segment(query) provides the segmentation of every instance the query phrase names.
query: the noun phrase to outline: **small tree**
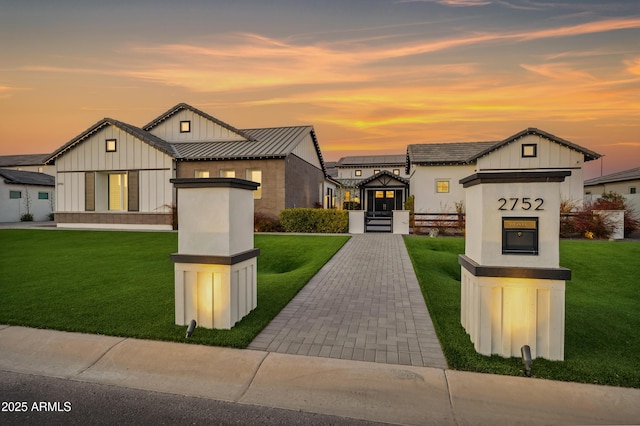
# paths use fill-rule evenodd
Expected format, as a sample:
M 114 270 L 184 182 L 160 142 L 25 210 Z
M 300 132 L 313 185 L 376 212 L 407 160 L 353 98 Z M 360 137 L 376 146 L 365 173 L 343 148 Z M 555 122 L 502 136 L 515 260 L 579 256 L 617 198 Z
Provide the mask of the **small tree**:
M 626 199 L 622 194 L 611 191 L 602 194 L 593 204 L 592 209 L 595 210 L 624 210 L 624 236 L 626 237 L 636 230 L 640 229 L 640 221 L 634 209 L 628 206 Z
M 24 202 L 26 214 L 21 215 L 20 220 L 23 221 L 33 221 L 33 216 L 30 211 L 31 205 L 31 197 L 30 195 L 27 187 L 25 187 L 25 195 Z

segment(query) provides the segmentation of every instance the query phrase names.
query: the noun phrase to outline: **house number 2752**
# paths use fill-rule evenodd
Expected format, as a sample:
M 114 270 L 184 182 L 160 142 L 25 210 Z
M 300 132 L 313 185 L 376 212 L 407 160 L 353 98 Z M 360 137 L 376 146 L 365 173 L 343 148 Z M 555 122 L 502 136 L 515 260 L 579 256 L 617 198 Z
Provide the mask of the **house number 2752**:
M 503 211 L 508 210 L 514 210 L 519 205 L 522 210 L 528 210 L 532 209 L 539 211 L 545 209 L 542 208 L 544 201 L 542 198 L 536 198 L 532 200 L 530 197 L 525 197 L 521 198 L 499 198 L 497 202 L 501 203 L 498 209 Z

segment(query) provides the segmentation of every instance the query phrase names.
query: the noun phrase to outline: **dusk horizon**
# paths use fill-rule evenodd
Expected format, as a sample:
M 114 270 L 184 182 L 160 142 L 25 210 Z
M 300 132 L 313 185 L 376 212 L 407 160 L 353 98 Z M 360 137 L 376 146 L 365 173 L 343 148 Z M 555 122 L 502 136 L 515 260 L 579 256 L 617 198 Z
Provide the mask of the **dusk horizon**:
M 57 3 L 19 2 L 0 5 L 0 43 L 4 59 L 0 71 L 0 155 L 51 153 L 107 116 L 140 127 L 177 104 L 186 103 L 239 129 L 305 125 L 314 125 L 325 162 L 351 155 L 405 154 L 408 144 L 454 142 L 501 141 L 527 128 L 537 128 L 601 154 L 602 159 L 585 163 L 585 179 L 640 166 L 640 127 L 638 97 L 640 90 L 640 5 L 633 0 L 616 0 L 605 4 L 595 1 L 567 1 L 558 4 L 526 0 L 382 0 L 314 3 L 279 0 L 268 4 L 255 1 L 191 1 L 184 4 L 162 1 L 77 2 L 66 0 Z

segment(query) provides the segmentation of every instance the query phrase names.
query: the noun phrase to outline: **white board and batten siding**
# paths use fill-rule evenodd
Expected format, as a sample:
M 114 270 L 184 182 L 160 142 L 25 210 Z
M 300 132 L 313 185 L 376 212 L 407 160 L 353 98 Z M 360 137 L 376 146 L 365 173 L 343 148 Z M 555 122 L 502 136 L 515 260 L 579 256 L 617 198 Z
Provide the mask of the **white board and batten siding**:
M 85 205 L 85 172 L 112 173 L 139 170 L 139 192 L 140 212 L 163 212 L 165 207 L 173 203 L 173 190 L 170 180 L 173 176 L 173 158 L 130 134 L 114 126 L 109 126 L 100 130 L 56 159 L 56 210 L 60 212 L 83 212 Z M 117 152 L 106 152 L 106 139 L 117 139 Z
M 184 109 L 179 111 L 150 130 L 150 133 L 164 140 L 171 142 L 189 142 L 212 141 L 235 140 L 243 140 L 246 138 L 226 128 L 189 110 Z M 190 132 L 184 132 L 180 131 L 180 121 L 190 121 Z
M 302 141 L 293 149 L 292 153 L 303 160 L 321 170 L 322 170 L 322 167 L 311 133 L 307 133 Z
M 412 170 L 410 190 L 415 197 L 414 202 L 414 209 L 416 213 L 456 213 L 456 203 L 464 202 L 465 198 L 464 188 L 459 184 L 459 180 L 472 174 L 475 172 L 475 165 L 445 165 L 443 166 L 417 166 Z M 449 181 L 449 192 L 445 193 L 437 193 L 437 181 Z
M 554 170 L 571 170 L 571 176 L 567 177 L 560 187 L 561 197 L 566 200 L 581 204 L 583 196 L 583 166 L 584 154 L 538 135 L 527 135 L 519 140 L 506 145 L 482 157 L 477 159 L 477 171 L 506 170 Z M 536 157 L 522 157 L 522 144 L 536 144 Z

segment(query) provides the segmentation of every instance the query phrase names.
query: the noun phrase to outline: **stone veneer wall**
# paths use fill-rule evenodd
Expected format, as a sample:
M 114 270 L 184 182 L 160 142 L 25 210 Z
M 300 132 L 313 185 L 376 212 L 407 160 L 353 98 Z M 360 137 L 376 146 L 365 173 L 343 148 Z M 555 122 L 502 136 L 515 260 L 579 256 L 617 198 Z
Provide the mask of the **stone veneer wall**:
M 55 221 L 59 224 L 71 223 L 86 224 L 120 224 L 143 225 L 172 225 L 173 218 L 171 213 L 144 213 L 110 212 L 106 213 L 82 212 L 74 212 L 70 213 L 64 212 L 55 213 Z
M 286 181 L 285 208 L 314 208 L 316 203 L 322 203 L 322 198 L 320 193 L 324 179 L 324 174 L 321 170 L 298 157 L 294 155 L 289 155 L 286 160 L 285 181 Z

